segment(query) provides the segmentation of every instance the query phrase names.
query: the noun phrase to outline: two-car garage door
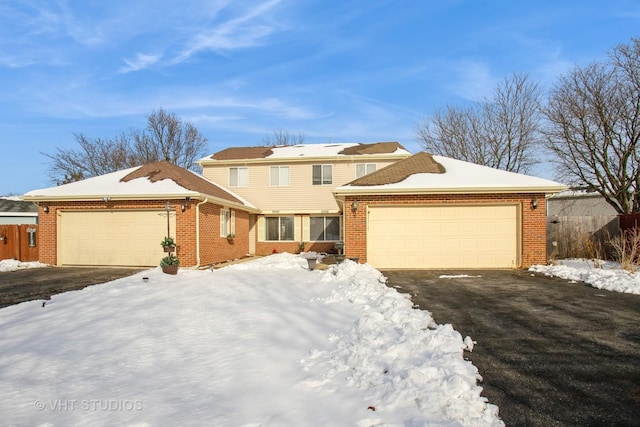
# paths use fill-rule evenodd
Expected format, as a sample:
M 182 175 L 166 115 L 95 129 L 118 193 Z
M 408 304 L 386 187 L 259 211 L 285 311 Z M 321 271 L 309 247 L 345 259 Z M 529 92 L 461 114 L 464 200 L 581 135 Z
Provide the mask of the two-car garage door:
M 367 261 L 376 268 L 414 269 L 419 268 L 516 268 L 519 264 L 519 218 L 517 205 L 421 206 L 404 206 L 369 206 L 367 221 Z
M 167 212 L 163 210 L 95 210 L 91 211 L 60 211 L 58 219 L 58 265 L 141 266 L 156 266 L 164 255 L 160 242 L 167 235 Z M 171 233 L 175 233 L 175 214 L 169 217 Z

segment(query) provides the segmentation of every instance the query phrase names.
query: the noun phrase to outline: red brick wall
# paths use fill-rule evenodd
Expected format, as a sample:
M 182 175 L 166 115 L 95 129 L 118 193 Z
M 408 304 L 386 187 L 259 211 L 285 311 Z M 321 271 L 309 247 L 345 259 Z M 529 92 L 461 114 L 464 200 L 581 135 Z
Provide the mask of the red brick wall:
M 219 237 L 219 214 L 221 206 L 208 203 L 200 206 L 200 265 L 207 265 L 240 257 L 248 253 L 248 213 L 236 210 L 236 232 L 238 236 L 233 243 L 228 242 L 226 237 Z M 165 209 L 166 201 L 142 201 L 112 201 L 107 203 L 98 201 L 41 202 L 39 209 L 39 258 L 41 262 L 53 265 L 57 265 L 57 209 L 107 209 L 111 210 L 136 208 L 143 209 Z M 189 267 L 197 265 L 196 230 L 196 206 L 199 202 L 195 199 L 187 203 L 182 199 L 169 201 L 176 214 L 176 254 L 179 258 L 181 266 Z M 48 206 L 49 212 L 44 213 L 44 206 Z M 184 213 L 181 209 L 182 204 L 186 204 Z
M 368 205 L 381 204 L 414 204 L 419 205 L 440 204 L 478 204 L 515 203 L 521 206 L 522 227 L 521 231 L 521 269 L 534 264 L 546 264 L 546 201 L 543 193 L 538 194 L 482 194 L 440 195 L 387 195 L 347 196 L 345 206 L 350 207 L 353 200 L 359 203 L 358 210 L 354 213 L 348 208 L 345 217 L 345 252 L 348 257 L 359 257 L 359 262 L 366 262 L 366 248 L 367 244 L 366 225 L 366 213 Z M 531 203 L 534 196 L 538 201 L 537 209 L 533 209 Z

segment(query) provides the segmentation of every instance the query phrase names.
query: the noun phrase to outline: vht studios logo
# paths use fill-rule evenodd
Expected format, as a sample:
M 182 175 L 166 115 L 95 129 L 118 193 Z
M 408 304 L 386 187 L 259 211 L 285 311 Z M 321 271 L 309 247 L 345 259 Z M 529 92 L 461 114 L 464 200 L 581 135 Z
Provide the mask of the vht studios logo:
M 104 399 L 86 399 L 82 400 L 74 399 L 56 399 L 54 400 L 38 400 L 34 402 L 34 407 L 40 411 L 67 411 L 71 412 L 76 411 L 96 411 L 114 412 L 121 411 L 139 411 L 143 409 L 143 404 L 141 400 Z

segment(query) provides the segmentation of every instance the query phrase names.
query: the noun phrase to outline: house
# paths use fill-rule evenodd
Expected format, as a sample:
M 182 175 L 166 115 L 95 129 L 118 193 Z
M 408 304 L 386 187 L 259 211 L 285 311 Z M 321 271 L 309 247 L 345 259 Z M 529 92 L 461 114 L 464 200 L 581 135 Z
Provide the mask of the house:
M 203 169 L 203 176 L 242 197 L 261 211 L 250 216 L 250 253 L 264 255 L 276 252 L 295 252 L 303 248 L 307 251 L 328 252 L 333 250 L 336 242 L 342 240 L 342 207 L 332 194 L 334 189 L 353 180 L 410 156 L 409 152 L 397 142 L 380 142 L 371 144 L 355 143 L 305 144 L 273 147 L 236 147 L 228 148 L 198 161 Z
M 38 203 L 40 243 L 40 262 L 55 265 L 156 266 L 164 255 L 160 242 L 168 235 L 174 238 L 177 244 L 177 255 L 182 266 L 200 266 L 245 256 L 249 251 L 249 215 L 259 211 L 246 200 L 197 174 L 166 162 L 157 162 L 55 187 L 31 191 L 24 195 L 23 200 Z M 227 239 L 228 234 L 236 234 L 234 239 Z
M 345 249 L 347 255 L 369 263 L 378 268 L 524 268 L 537 263 L 546 263 L 546 196 L 563 190 L 565 186 L 549 180 L 499 170 L 462 161 L 421 152 L 336 188 L 334 192 L 336 198 L 344 208 Z
M 23 201 L 13 197 L 2 197 L 0 200 L 0 225 L 38 224 L 38 211 L 37 206 L 32 203 Z
M 40 220 L 40 261 L 56 265 L 112 265 L 155 266 L 164 255 L 159 242 L 168 235 L 176 239 L 181 265 L 189 267 L 205 266 L 250 254 L 265 255 L 275 252 L 334 251 L 337 242 L 344 242 L 346 255 L 379 268 L 523 268 L 533 264 L 546 262 L 546 197 L 565 189 L 563 185 L 548 180 L 494 169 L 427 153 L 411 154 L 397 142 L 376 143 L 306 144 L 272 147 L 231 147 L 199 160 L 203 170 L 202 176 L 165 162 L 158 162 L 56 187 L 28 192 L 22 198 L 38 204 Z

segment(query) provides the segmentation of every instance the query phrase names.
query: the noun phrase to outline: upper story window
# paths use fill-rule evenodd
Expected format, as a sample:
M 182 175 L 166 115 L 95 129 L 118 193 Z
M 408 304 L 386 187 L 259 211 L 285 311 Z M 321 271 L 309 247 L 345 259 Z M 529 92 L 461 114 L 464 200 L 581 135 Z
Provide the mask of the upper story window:
M 248 167 L 231 167 L 229 170 L 229 187 L 248 187 Z
M 271 166 L 270 169 L 270 186 L 289 186 L 290 182 L 289 175 L 289 166 Z
M 358 178 L 376 171 L 376 164 L 372 163 L 362 163 L 356 165 L 356 178 Z
M 332 165 L 312 165 L 312 181 L 313 185 L 325 185 L 332 184 Z

